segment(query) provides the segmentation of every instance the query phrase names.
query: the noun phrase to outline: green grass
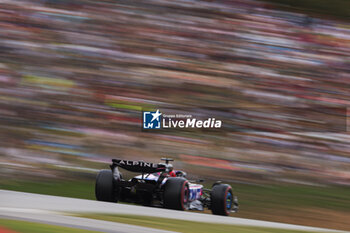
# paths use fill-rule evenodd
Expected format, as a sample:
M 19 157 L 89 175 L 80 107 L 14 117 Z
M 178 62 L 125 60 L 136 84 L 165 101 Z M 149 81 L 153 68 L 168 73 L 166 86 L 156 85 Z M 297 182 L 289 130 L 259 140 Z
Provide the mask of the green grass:
M 79 229 L 64 227 L 45 224 L 29 222 L 25 221 L 12 220 L 4 219 L 0 219 L 0 228 L 3 227 L 10 230 L 21 233 L 74 233 L 93 233 L 97 231 L 90 231 Z
M 72 180 L 68 181 L 68 180 L 63 181 L 57 180 L 34 181 L 20 180 L 0 180 L 0 189 L 5 189 L 9 190 L 26 192 L 42 194 L 70 197 L 95 200 L 94 188 L 95 186 L 94 180 L 86 181 L 76 180 Z
M 242 209 L 249 209 L 266 208 L 279 207 L 283 205 L 285 209 L 287 206 L 296 207 L 301 207 L 324 208 L 350 212 L 350 188 L 340 186 L 324 187 L 320 187 L 301 185 L 275 185 L 261 186 L 242 184 L 232 184 L 235 195 L 237 195 Z M 94 188 L 95 180 L 67 180 L 63 181 L 57 180 L 36 181 L 16 180 L 6 180 L 4 179 L 0 181 L 0 189 L 6 189 L 10 190 L 52 195 L 71 197 L 95 200 Z
M 337 229 L 350 230 L 349 226 L 346 222 L 346 218 L 350 217 L 350 188 L 338 186 L 320 187 L 301 185 L 271 185 L 263 186 L 243 184 L 232 184 L 234 194 L 238 196 L 240 207 L 239 213 L 232 215 L 238 217 L 290 223 L 324 227 L 328 226 Z M 0 189 L 4 189 L 44 194 L 87 199 L 95 200 L 94 189 L 94 179 L 88 180 L 79 180 L 61 181 L 57 180 L 47 181 L 24 181 L 2 179 L 0 182 Z M 330 226 L 326 222 L 334 224 Z M 328 217 L 326 213 L 329 213 Z
M 254 227 L 233 225 L 221 224 L 207 223 L 188 221 L 171 219 L 163 218 L 150 217 L 146 216 L 124 215 L 106 215 L 98 214 L 90 215 L 85 214 L 79 216 L 94 219 L 103 220 L 122 223 L 147 227 L 179 232 L 186 233 L 218 233 L 216 232 L 225 233 L 235 233 L 233 232 L 242 233 L 301 233 L 307 231 L 302 231 L 279 229 L 272 228 Z
M 340 186 L 320 187 L 301 185 L 286 185 L 256 186 L 248 185 L 234 184 L 233 188 L 239 198 L 240 204 L 242 208 L 255 209 L 260 208 L 264 209 L 269 208 L 278 208 L 282 206 L 285 208 L 292 207 L 315 208 L 325 208 L 332 210 L 350 212 L 350 188 Z
M 338 186 L 328 187 L 319 187 L 300 185 L 279 185 L 259 186 L 243 184 L 232 184 L 235 195 L 238 195 L 241 210 L 250 210 L 259 211 L 259 209 L 266 210 L 266 208 L 279 208 L 283 205 L 283 208 L 294 207 L 326 208 L 330 210 L 336 210 L 350 212 L 350 188 Z M 84 181 L 80 180 L 61 181 L 57 180 L 47 181 L 5 180 L 0 180 L 0 189 L 4 189 L 51 195 L 88 199 L 95 200 L 94 188 L 95 180 Z

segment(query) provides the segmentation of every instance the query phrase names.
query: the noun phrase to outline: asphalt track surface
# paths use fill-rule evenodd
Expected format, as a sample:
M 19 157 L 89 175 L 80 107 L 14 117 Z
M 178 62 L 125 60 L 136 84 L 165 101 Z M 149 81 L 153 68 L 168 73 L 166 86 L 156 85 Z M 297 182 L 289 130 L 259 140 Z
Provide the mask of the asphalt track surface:
M 159 208 L 122 204 L 102 202 L 97 201 L 63 197 L 35 194 L 29 193 L 0 190 L 0 218 L 15 219 L 44 223 L 104 232 L 123 233 L 143 233 L 147 232 L 162 233 L 170 233 L 170 231 L 159 230 L 105 221 L 70 216 L 66 213 L 94 213 L 117 214 L 138 215 L 167 218 L 193 221 L 211 223 L 217 223 L 239 225 L 274 228 L 298 230 L 322 232 L 346 232 L 336 230 L 288 224 L 231 217 L 217 216 L 209 214 L 194 213 L 189 211 L 176 211 Z

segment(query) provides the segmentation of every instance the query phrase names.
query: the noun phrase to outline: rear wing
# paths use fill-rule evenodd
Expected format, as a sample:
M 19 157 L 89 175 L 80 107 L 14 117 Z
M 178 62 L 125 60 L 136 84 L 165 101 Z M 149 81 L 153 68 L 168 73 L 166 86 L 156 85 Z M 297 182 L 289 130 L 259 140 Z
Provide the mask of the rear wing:
M 112 159 L 112 165 L 110 166 L 112 170 L 116 167 L 120 167 L 127 170 L 132 172 L 147 173 L 152 173 L 161 172 L 166 170 L 166 165 L 164 164 L 159 164 L 149 163 L 142 161 L 120 160 L 122 159 Z

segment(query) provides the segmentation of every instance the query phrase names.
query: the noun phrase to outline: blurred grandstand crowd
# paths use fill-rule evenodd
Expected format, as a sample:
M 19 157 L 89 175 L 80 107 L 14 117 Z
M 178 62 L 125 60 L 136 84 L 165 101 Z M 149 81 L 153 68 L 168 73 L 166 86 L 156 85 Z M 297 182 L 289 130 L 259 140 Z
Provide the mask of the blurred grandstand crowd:
M 290 182 L 350 184 L 350 156 L 349 135 L 346 130 L 346 108 L 350 106 L 350 23 L 338 20 L 312 17 L 304 14 L 279 10 L 276 6 L 259 1 L 241 0 L 218 1 L 174 0 L 115 1 L 67 0 L 0 0 L 0 177 L 10 176 L 14 173 L 32 176 L 63 176 L 65 169 L 79 169 L 83 172 L 89 172 L 116 157 L 157 162 L 161 156 L 175 157 L 177 167 L 198 175 L 217 176 L 242 182 Z M 224 128 L 220 131 L 182 130 L 141 132 L 141 109 L 167 109 L 174 112 L 213 117 L 223 120 Z M 321 111 L 323 118 L 315 120 L 307 120 L 310 111 Z M 329 128 L 324 125 L 327 120 L 336 124 Z

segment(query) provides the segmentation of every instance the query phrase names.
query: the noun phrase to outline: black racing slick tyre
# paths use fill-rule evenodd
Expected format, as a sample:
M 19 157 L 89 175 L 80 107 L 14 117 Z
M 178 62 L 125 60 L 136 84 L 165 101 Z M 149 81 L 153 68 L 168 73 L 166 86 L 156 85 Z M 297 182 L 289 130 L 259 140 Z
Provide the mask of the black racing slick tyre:
M 183 178 L 175 177 L 171 178 L 168 178 L 168 179 L 165 185 L 163 197 L 164 207 L 169 209 L 180 210 L 187 210 L 189 205 L 189 184 L 187 180 Z
M 104 169 L 99 172 L 96 178 L 95 190 L 95 194 L 96 198 L 98 201 L 115 202 L 117 201 L 116 196 L 114 190 L 114 181 L 113 174 L 111 170 Z
M 219 215 L 228 216 L 230 213 L 234 205 L 234 197 L 233 195 L 231 186 L 227 184 L 218 184 L 213 186 L 210 196 L 211 202 L 211 210 L 214 215 Z

